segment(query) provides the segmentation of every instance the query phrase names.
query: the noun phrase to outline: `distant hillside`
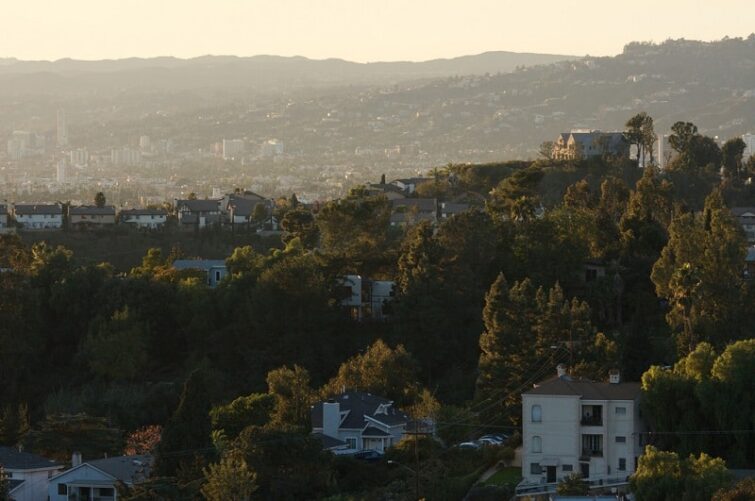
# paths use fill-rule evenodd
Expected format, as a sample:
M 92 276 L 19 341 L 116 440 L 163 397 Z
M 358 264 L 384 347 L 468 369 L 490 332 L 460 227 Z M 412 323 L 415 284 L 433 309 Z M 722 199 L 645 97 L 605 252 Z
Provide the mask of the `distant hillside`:
M 22 61 L 11 59 L 0 59 L 0 92 L 9 93 L 58 92 L 70 90 L 102 90 L 131 88 L 164 90 L 168 89 L 257 87 L 262 90 L 282 85 L 287 87 L 316 86 L 331 84 L 387 84 L 412 79 L 445 77 L 457 75 L 507 73 L 521 66 L 529 66 L 576 59 L 575 56 L 506 52 L 500 51 L 447 59 L 439 59 L 422 62 L 388 62 L 358 63 L 337 59 L 315 60 L 302 57 L 259 56 L 247 57 L 223 56 L 206 56 L 189 59 L 168 57 L 91 61 L 64 59 L 56 61 Z

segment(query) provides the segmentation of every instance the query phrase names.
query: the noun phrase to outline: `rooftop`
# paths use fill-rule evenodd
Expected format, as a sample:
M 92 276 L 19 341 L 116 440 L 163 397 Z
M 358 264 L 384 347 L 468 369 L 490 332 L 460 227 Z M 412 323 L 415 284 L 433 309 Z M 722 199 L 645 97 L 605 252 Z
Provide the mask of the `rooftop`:
M 634 400 L 641 394 L 641 383 L 630 382 L 622 383 L 594 382 L 584 379 L 574 379 L 567 375 L 552 378 L 537 384 L 531 389 L 522 394 L 529 395 L 537 395 L 578 396 L 585 400 Z
M 45 458 L 36 454 L 20 451 L 16 448 L 0 446 L 0 464 L 7 470 L 27 470 L 62 467 L 62 465 L 56 461 Z
M 134 456 L 123 456 L 86 461 L 86 463 L 99 469 L 117 479 L 125 483 L 136 483 L 146 480 L 149 476 L 153 461 L 152 455 L 136 455 Z

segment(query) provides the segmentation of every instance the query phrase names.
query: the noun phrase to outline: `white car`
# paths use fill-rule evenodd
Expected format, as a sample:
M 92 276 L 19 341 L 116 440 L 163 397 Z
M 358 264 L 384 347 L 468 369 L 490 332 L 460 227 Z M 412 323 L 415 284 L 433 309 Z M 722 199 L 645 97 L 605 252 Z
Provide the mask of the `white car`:
M 480 446 L 478 443 L 469 441 L 471 442 L 463 442 L 456 445 L 457 448 L 462 449 L 475 449 L 475 450 L 480 448 Z

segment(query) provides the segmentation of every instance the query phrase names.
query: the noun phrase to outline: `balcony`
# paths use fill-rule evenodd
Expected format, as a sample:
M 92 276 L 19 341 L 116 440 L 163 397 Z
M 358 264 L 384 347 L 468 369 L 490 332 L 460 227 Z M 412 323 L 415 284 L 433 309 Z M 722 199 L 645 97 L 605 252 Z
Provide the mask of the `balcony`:
M 599 457 L 603 457 L 603 453 L 602 449 L 582 449 L 581 458 Z
M 602 426 L 602 415 L 594 415 L 592 416 L 583 416 L 580 421 L 582 426 Z

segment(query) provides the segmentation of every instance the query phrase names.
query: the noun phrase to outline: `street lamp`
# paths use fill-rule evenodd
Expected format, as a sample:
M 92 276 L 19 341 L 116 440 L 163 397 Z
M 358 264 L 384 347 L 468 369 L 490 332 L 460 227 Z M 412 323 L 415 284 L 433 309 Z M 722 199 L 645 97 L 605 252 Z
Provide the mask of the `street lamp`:
M 387 460 L 387 464 L 391 465 L 395 465 L 403 468 L 409 471 L 415 475 L 416 481 L 415 485 L 415 489 L 416 501 L 420 501 L 419 488 L 419 474 L 418 470 L 413 469 L 399 462 L 392 460 Z

